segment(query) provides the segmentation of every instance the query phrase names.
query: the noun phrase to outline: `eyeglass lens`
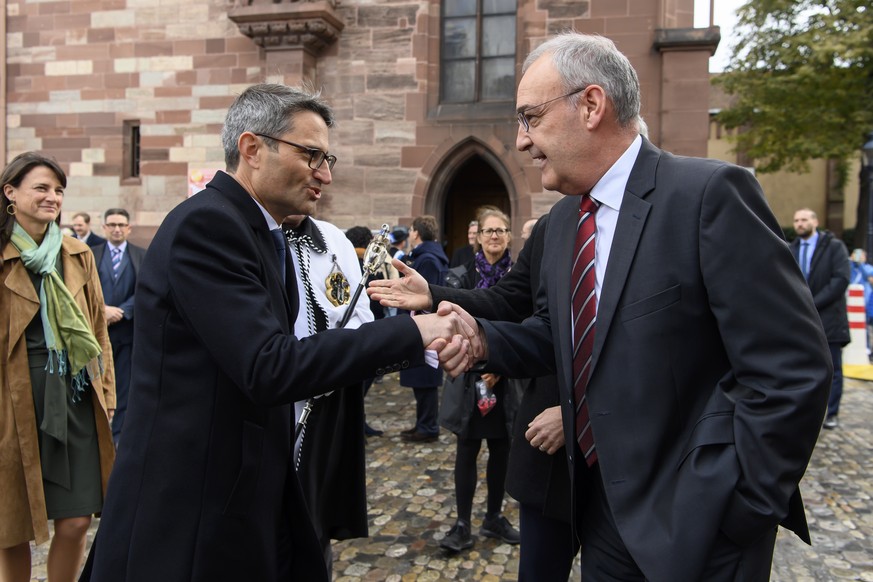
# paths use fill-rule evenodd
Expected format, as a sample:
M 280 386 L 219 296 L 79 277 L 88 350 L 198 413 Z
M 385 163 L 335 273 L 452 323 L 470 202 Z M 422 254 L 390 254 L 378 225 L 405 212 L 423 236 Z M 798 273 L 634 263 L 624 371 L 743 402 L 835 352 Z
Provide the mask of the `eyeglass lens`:
M 329 169 L 332 170 L 337 160 L 336 156 L 327 153 L 319 149 L 306 146 L 264 134 L 254 133 L 256 135 L 286 144 L 308 153 L 310 157 L 308 164 L 309 168 L 315 170 L 319 169 L 326 159 L 327 160 Z
M 548 100 L 542 103 L 525 108 L 523 111 L 519 111 L 517 115 L 518 121 L 525 132 L 530 132 L 530 122 L 527 116 L 527 112 L 536 109 L 543 107 L 543 106 L 558 100 L 568 97 L 586 89 L 588 86 L 576 89 L 570 92 Z

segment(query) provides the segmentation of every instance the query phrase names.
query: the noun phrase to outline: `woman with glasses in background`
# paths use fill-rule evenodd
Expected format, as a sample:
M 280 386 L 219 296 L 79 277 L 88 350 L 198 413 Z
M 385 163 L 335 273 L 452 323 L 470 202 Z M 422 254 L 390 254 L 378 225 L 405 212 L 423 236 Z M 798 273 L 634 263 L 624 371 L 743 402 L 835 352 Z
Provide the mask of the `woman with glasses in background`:
M 54 534 L 48 555 L 47 574 L 52 582 L 71 582 L 78 577 L 92 515 L 101 511 L 106 484 L 115 455 L 109 421 L 115 405 L 112 353 L 104 314 L 104 301 L 93 255 L 86 243 L 62 234 L 58 224 L 67 178 L 57 162 L 40 154 L 28 152 L 14 158 L 0 176 L 0 282 L 0 353 L 8 356 L 0 376 L 0 580 L 7 582 L 28 582 L 31 578 L 30 540 L 40 544 L 50 540 L 48 520 L 54 520 Z
M 488 444 L 489 456 L 486 472 L 487 494 L 487 508 L 480 531 L 481 535 L 498 539 L 511 544 L 519 544 L 519 533 L 502 514 L 504 489 L 514 416 L 518 405 L 518 397 L 507 379 L 494 374 L 467 373 L 445 383 L 440 414 L 441 425 L 458 435 L 455 465 L 455 485 L 458 519 L 439 545 L 445 549 L 456 552 L 471 548 L 473 544 L 471 529 L 472 504 L 478 478 L 477 461 L 483 438 Z M 512 263 L 509 247 L 511 240 L 509 217 L 499 209 L 486 207 L 479 212 L 475 256 L 466 264 L 466 271 L 461 277 L 461 287 L 466 289 L 487 288 L 495 284 L 510 270 Z

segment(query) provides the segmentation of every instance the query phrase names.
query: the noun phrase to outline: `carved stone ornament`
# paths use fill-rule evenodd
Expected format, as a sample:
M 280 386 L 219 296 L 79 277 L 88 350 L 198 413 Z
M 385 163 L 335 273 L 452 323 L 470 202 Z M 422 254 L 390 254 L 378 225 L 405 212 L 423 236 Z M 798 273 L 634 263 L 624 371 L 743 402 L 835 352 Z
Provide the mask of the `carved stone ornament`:
M 312 54 L 318 54 L 321 50 L 335 41 L 345 26 L 335 13 L 336 0 L 307 1 L 243 0 L 244 6 L 229 10 L 228 15 L 229 19 L 236 23 L 241 33 L 252 39 L 254 43 L 269 51 L 303 49 Z
M 695 51 L 704 50 L 709 51 L 710 55 L 714 54 L 720 41 L 720 26 L 705 28 L 658 29 L 655 32 L 654 48 L 660 52 L 679 51 Z

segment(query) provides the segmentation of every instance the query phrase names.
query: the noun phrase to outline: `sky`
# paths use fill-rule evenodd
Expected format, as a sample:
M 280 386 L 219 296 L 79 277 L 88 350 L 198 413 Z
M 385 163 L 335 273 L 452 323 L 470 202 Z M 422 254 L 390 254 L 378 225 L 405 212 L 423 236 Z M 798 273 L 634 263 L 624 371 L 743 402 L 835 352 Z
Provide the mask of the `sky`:
M 735 11 L 747 0 L 714 0 L 714 24 L 721 27 L 721 40 L 714 56 L 710 58 L 710 72 L 721 72 L 729 61 L 730 49 L 733 39 L 731 35 L 736 22 Z M 695 0 L 695 27 L 707 27 L 709 23 L 709 16 L 710 0 Z

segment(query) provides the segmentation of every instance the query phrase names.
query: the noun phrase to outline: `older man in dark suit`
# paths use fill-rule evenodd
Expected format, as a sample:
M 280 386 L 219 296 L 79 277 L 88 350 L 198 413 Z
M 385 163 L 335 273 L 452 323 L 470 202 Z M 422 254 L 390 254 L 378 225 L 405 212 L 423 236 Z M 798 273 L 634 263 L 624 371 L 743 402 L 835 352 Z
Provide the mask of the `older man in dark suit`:
M 131 230 L 129 211 L 122 208 L 111 208 L 105 212 L 103 227 L 107 235 L 107 241 L 92 248 L 104 296 L 104 307 L 113 353 L 115 369 L 117 406 L 112 421 L 113 440 L 118 446 L 126 414 L 131 374 L 131 363 L 133 347 L 135 291 L 138 272 L 145 256 L 146 250 L 127 241 Z
M 780 523 L 810 541 L 798 485 L 813 449 L 824 413 L 832 371 L 827 344 L 809 291 L 755 179 L 747 170 L 718 161 L 677 157 L 658 149 L 641 136 L 639 82 L 628 60 L 605 38 L 568 32 L 543 43 L 526 59 L 517 94 L 519 149 L 529 153 L 542 170 L 543 187 L 566 195 L 552 209 L 545 235 L 551 249 L 543 258 L 537 315 L 520 324 L 479 320 L 487 339 L 486 368 L 518 378 L 557 371 L 572 484 L 575 525 L 581 543 L 583 580 L 719 581 L 768 580 L 777 527 Z M 453 374 L 467 367 L 455 345 L 440 353 Z
M 228 173 L 219 172 L 205 190 L 181 203 L 166 217 L 152 242 L 142 266 L 137 287 L 132 388 L 124 434 L 109 483 L 100 528 L 82 579 L 96 581 L 176 581 L 255 580 L 260 582 L 325 581 L 329 576 L 293 464 L 294 402 L 361 381 L 385 369 L 401 369 L 424 361 L 424 344 L 439 348 L 448 336 L 456 344 L 474 332 L 455 315 L 384 319 L 353 330 L 328 330 L 300 341 L 292 334 L 299 303 L 293 264 L 279 222 L 288 215 L 313 213 L 323 186 L 330 184 L 335 157 L 328 153 L 332 111 L 316 94 L 280 85 L 262 84 L 244 90 L 229 109 L 222 135 Z

